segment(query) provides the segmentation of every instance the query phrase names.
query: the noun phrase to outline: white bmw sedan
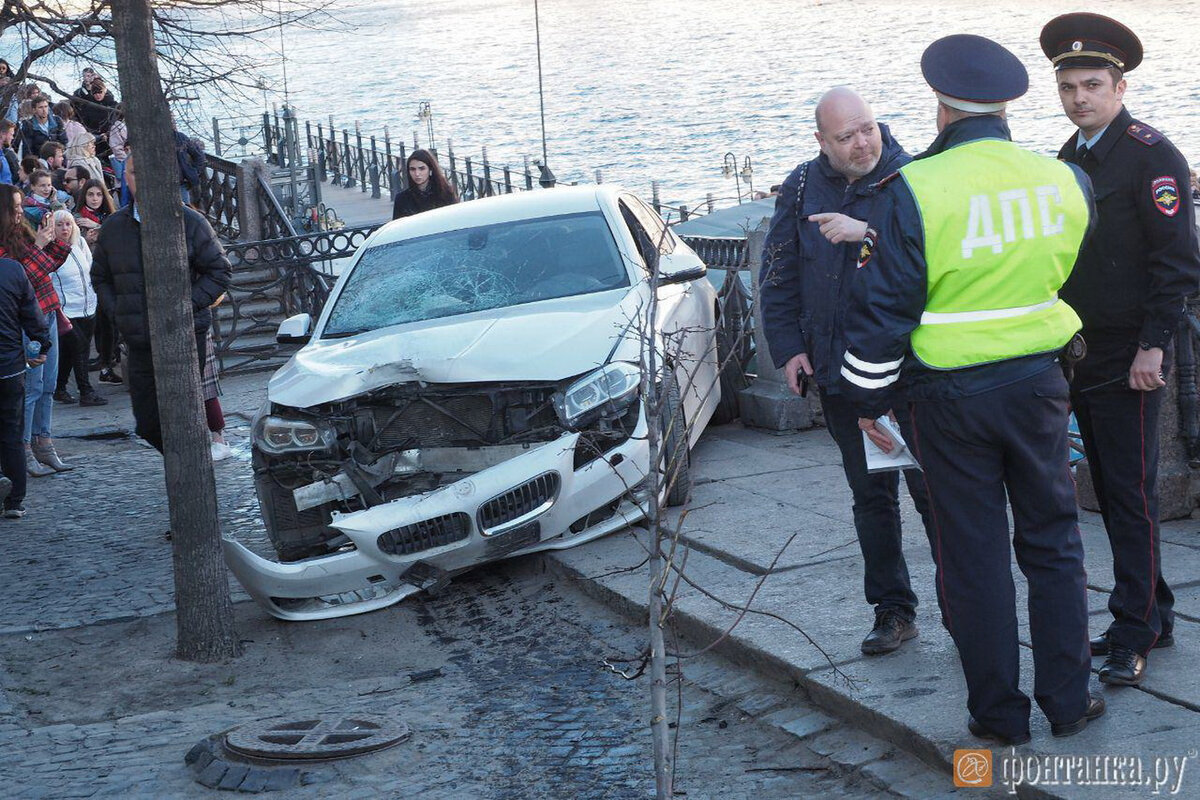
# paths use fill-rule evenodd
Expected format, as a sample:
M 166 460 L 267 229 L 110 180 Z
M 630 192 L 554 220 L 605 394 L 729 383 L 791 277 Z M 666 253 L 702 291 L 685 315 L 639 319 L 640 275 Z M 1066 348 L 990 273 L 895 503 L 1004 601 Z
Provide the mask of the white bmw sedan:
M 446 207 L 387 224 L 367 240 L 343 272 L 316 322 L 301 314 L 280 326 L 280 340 L 307 342 L 269 381 L 268 401 L 254 423 L 253 466 L 264 523 L 279 560 L 263 558 L 232 538 L 222 540 L 227 561 L 242 585 L 268 612 L 282 619 L 301 620 L 347 615 L 385 607 L 480 563 L 541 550 L 572 547 L 619 529 L 645 516 L 650 465 L 644 385 L 651 345 L 660 368 L 654 379 L 665 401 L 655 409 L 666 430 L 664 470 L 677 476 L 663 498 L 673 504 L 686 499 L 688 454 L 720 402 L 715 334 L 716 294 L 698 257 L 640 199 L 614 186 L 597 186 L 523 192 Z M 651 320 L 651 270 L 656 270 L 657 305 Z

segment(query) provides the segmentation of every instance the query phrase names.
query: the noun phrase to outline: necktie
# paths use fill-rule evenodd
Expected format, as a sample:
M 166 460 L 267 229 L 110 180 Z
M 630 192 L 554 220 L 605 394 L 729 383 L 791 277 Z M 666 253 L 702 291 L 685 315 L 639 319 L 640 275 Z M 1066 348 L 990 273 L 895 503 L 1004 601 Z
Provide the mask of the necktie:
M 1086 156 L 1091 152 L 1085 142 L 1077 151 L 1076 156 L 1076 162 L 1078 163 L 1083 161 Z

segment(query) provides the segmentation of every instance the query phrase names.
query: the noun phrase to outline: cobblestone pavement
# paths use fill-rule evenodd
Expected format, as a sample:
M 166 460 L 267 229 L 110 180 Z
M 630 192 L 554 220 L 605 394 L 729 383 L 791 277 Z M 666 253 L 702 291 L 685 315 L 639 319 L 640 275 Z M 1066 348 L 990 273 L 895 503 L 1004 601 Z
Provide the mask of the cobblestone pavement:
M 198 783 L 182 756 L 206 736 L 263 718 L 328 712 L 397 715 L 414 729 L 410 742 L 380 753 L 311 768 L 311 784 L 278 794 L 289 798 L 409 796 L 428 798 L 633 798 L 653 795 L 646 679 L 627 681 L 602 666 L 605 657 L 632 658 L 644 642 L 642 631 L 546 575 L 536 557 L 462 576 L 437 598 L 420 597 L 374 614 L 307 624 L 279 623 L 247 601 L 234 605 L 246 654 L 228 665 L 194 665 L 170 658 L 175 634 L 160 456 L 130 440 L 63 440 L 59 448 L 79 469 L 31 483 L 26 519 L 0 522 L 9 549 L 2 569 L 8 604 L 0 640 L 0 784 L 11 797 L 219 797 Z M 748 798 L 933 796 L 948 787 L 949 777 L 819 712 L 789 686 L 766 682 L 713 656 L 688 662 L 671 698 L 681 697 L 677 787 L 691 798 Z M 246 458 L 216 464 L 223 525 L 244 535 L 262 537 Z
M 114 439 L 58 439 L 58 451 L 77 469 L 43 478 L 30 478 L 25 505 L 29 513 L 21 520 L 0 520 L 0 534 L 5 540 L 5 579 L 7 606 L 0 634 L 67 627 L 145 616 L 174 610 L 170 543 L 163 537 L 169 526 L 160 455 L 133 438 Z M 264 539 L 244 439 L 237 458 L 215 464 L 222 528 L 250 539 Z M 234 580 L 235 599 L 246 599 Z

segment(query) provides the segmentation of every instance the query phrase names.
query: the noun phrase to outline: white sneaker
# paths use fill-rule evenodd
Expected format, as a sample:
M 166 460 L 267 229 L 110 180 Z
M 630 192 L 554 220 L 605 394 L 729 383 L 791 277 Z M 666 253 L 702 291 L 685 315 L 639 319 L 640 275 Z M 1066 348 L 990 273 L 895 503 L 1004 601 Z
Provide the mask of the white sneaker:
M 211 442 L 211 457 L 214 462 L 226 459 L 233 455 L 233 451 L 226 443 L 220 442 Z

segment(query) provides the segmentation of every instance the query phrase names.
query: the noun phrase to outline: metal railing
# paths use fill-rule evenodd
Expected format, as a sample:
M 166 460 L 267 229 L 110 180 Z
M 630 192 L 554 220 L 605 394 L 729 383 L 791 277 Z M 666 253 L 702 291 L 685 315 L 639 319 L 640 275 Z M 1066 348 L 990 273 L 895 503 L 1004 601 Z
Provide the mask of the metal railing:
M 336 278 L 336 262 L 351 256 L 378 226 L 374 225 L 227 245 L 226 253 L 234 268 L 233 280 L 224 303 L 216 309 L 213 333 L 222 374 L 274 367 L 297 348 L 276 343 L 275 334 L 280 320 L 299 313 L 319 314 Z
M 710 267 L 726 268 L 743 266 L 746 255 L 746 238 L 740 238 L 681 236 L 680 238 L 694 250 L 704 263 Z
M 207 154 L 205 167 L 201 174 L 201 184 L 192 202 L 208 219 L 219 236 L 228 240 L 235 240 L 241 235 L 238 205 L 238 187 L 237 164 L 219 156 Z

